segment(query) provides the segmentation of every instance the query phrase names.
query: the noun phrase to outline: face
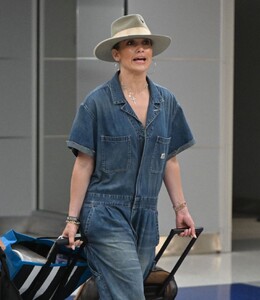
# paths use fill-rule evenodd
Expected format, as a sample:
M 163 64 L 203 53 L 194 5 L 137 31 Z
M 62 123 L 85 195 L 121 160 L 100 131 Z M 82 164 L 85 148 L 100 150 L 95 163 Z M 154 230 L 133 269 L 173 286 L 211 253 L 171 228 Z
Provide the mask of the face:
M 120 63 L 120 70 L 126 70 L 132 72 L 143 72 L 148 70 L 150 65 L 152 61 L 152 41 L 146 37 L 145 39 L 129 39 L 119 42 L 117 49 L 112 49 L 112 54 L 115 60 Z

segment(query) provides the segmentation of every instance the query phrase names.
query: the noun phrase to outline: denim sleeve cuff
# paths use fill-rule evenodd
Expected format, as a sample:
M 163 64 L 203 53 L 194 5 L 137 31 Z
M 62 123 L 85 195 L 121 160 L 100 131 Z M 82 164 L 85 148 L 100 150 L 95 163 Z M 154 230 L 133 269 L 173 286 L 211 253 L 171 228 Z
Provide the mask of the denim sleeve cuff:
M 91 150 L 91 149 L 84 146 L 80 145 L 75 142 L 71 141 L 67 141 L 66 144 L 67 142 L 67 147 L 71 149 L 74 155 L 77 156 L 79 151 L 83 153 L 87 154 L 93 157 L 95 156 L 95 151 Z
M 178 148 L 178 149 L 172 152 L 168 155 L 167 159 L 169 159 L 175 156 L 185 150 L 189 148 L 195 144 L 195 140 L 193 138 L 192 140 Z

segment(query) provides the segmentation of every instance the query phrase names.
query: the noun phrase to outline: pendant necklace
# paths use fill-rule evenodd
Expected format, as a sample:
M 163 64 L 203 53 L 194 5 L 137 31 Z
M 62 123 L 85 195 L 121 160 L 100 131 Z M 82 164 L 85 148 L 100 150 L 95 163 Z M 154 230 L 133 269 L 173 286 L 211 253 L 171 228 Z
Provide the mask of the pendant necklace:
M 135 96 L 136 92 L 131 91 L 125 84 L 120 85 L 123 87 L 121 88 L 127 92 L 127 95 L 131 101 L 135 104 L 137 104 L 137 100 Z M 148 86 L 147 82 L 146 85 L 137 93 L 140 93 L 144 91 Z

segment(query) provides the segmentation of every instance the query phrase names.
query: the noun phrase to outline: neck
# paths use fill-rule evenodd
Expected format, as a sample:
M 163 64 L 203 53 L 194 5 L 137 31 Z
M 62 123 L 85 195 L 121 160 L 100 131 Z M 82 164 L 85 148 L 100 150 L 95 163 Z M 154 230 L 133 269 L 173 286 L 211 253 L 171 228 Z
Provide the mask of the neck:
M 143 74 L 138 76 L 132 74 L 130 75 L 125 75 L 121 73 L 119 75 L 119 80 L 122 86 L 124 86 L 131 90 L 136 92 L 140 91 L 144 89 L 144 86 L 147 86 L 146 75 L 147 74 Z

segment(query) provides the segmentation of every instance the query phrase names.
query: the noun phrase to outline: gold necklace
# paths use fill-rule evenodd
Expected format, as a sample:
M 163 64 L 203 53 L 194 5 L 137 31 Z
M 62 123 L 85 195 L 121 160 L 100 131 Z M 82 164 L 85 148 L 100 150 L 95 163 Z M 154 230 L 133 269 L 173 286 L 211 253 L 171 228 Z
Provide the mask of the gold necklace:
M 123 90 L 127 92 L 127 95 L 132 102 L 136 104 L 137 104 L 137 100 L 135 96 L 136 92 L 134 92 L 127 87 L 127 85 L 123 84 L 121 84 Z M 146 85 L 139 91 L 137 92 L 139 93 L 143 92 L 148 86 L 147 82 Z

